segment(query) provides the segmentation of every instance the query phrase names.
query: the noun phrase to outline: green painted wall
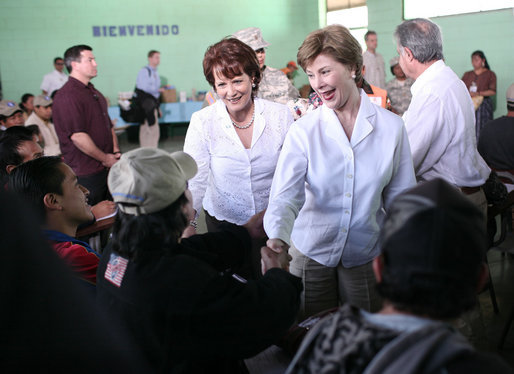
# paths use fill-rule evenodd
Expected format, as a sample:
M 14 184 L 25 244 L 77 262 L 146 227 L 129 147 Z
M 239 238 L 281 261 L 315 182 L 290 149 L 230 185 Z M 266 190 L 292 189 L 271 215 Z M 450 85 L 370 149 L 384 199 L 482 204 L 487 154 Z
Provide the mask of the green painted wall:
M 146 54 L 151 49 L 161 50 L 161 63 L 159 71 L 164 81 L 191 95 L 191 89 L 204 90 L 209 88 L 202 71 L 202 59 L 207 47 L 239 29 L 256 26 L 262 29 L 264 38 L 272 44 L 267 51 L 267 65 L 281 69 L 290 60 L 295 60 L 298 47 L 309 32 L 318 28 L 318 2 L 314 0 L 261 0 L 257 1 L 239 0 L 192 0 L 188 1 L 168 0 L 125 1 L 117 0 L 0 0 L 0 75 L 4 98 L 18 100 L 24 92 L 41 93 L 39 88 L 43 75 L 51 71 L 53 58 L 63 54 L 68 47 L 77 44 L 87 44 L 92 47 L 98 63 L 98 75 L 92 82 L 115 104 L 118 91 L 127 91 L 133 89 L 138 70 L 147 63 Z M 119 26 L 124 25 L 157 25 L 178 26 L 178 35 L 171 35 L 98 37 L 93 37 L 93 26 Z M 302 71 L 294 82 L 298 87 L 308 81 Z M 117 27 L 113 33 L 119 34 Z
M 433 18 L 432 20 L 441 27 L 443 34 L 443 50 L 446 63 L 455 71 L 458 76 L 462 76 L 465 71 L 472 70 L 471 61 L 471 54 L 475 49 L 484 51 L 490 66 L 497 76 L 497 88 L 495 118 L 507 113 L 505 96 L 508 86 L 514 82 L 514 8 L 502 10 L 460 15 Z M 378 51 L 383 55 L 386 62 L 387 80 L 391 79 L 392 75 L 387 67 L 389 59 L 397 55 L 395 43 L 392 36 L 397 25 L 402 22 L 402 0 L 367 0 L 368 8 L 368 28 L 376 31 L 379 39 Z

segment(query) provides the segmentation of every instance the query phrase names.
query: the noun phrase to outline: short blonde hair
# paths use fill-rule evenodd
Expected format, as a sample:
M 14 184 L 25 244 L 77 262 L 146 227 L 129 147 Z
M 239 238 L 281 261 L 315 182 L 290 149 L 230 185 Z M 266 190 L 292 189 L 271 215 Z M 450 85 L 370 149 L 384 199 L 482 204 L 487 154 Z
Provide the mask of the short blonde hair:
M 330 56 L 347 67 L 351 70 L 355 70 L 355 82 L 360 82 L 362 79 L 362 67 L 363 63 L 362 54 L 362 49 L 359 43 L 351 34 L 348 29 L 340 25 L 331 25 L 322 29 L 311 32 L 306 38 L 298 50 L 297 59 L 298 63 L 305 72 L 307 67 L 315 58 L 321 54 Z

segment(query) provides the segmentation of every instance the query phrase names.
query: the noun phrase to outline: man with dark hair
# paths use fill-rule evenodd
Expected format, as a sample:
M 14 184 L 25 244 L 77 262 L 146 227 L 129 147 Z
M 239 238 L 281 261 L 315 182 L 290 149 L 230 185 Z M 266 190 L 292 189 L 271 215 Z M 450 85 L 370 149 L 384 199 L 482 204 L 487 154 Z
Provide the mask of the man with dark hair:
M 478 149 L 483 158 L 490 166 L 499 171 L 511 171 L 506 173 L 496 172 L 500 175 L 504 175 L 514 181 L 514 83 L 509 86 L 506 95 L 507 111 L 507 115 L 488 122 L 482 130 L 478 143 Z
M 40 87 L 42 91 L 43 95 L 51 97 L 55 91 L 61 88 L 68 80 L 68 76 L 63 72 L 64 68 L 64 60 L 60 57 L 56 57 L 53 62 L 54 66 L 54 70 L 44 76 Z
M 429 20 L 419 18 L 405 21 L 397 27 L 394 35 L 397 43 L 397 50 L 399 54 L 399 63 L 406 76 L 416 80 L 411 88 L 412 99 L 408 109 L 403 116 L 410 143 L 417 181 L 422 181 L 441 178 L 458 187 L 485 212 L 488 203 L 481 187 L 489 177 L 490 169 L 477 151 L 475 131 L 475 116 L 472 102 L 468 91 L 464 83 L 443 61 L 442 35 L 438 26 Z
M 0 134 L 0 186 L 4 187 L 8 180 L 8 175 L 19 165 L 30 160 L 41 157 L 43 154 L 43 150 L 34 139 L 33 132 L 28 128 L 21 126 L 16 126 L 8 129 Z
M 385 67 L 384 60 L 381 54 L 376 51 L 378 44 L 377 35 L 375 31 L 369 30 L 364 37 L 367 49 L 363 54 L 363 64 L 365 67 L 364 79 L 370 84 L 378 87 L 385 90 Z
M 412 188 L 397 197 L 389 211 L 380 234 L 381 255 L 374 260 L 373 268 L 377 282 L 377 290 L 385 301 L 380 312 L 372 314 L 349 305 L 343 305 L 336 313 L 314 326 L 304 340 L 287 373 L 319 373 L 324 372 L 353 373 L 467 373 L 507 373 L 513 371 L 498 358 L 478 353 L 448 322 L 474 306 L 477 296 L 477 290 L 481 290 L 487 278 L 487 268 L 484 261 L 487 247 L 487 236 L 482 213 L 456 189 L 441 179 L 435 179 Z
M 8 128 L 16 126 L 23 126 L 25 121 L 22 110 L 15 102 L 8 100 L 2 100 L 0 103 L 0 130 L 5 130 Z
M 151 49 L 148 54 L 148 65 L 140 69 L 136 82 L 136 96 L 139 104 L 145 113 L 145 119 L 144 123 L 140 124 L 139 138 L 141 147 L 157 147 L 160 135 L 160 129 L 158 121 L 159 97 L 163 90 L 157 68 L 160 63 L 160 52 Z
M 120 152 L 116 135 L 108 114 L 107 100 L 90 82 L 97 74 L 97 65 L 91 47 L 84 45 L 78 45 L 70 48 L 65 52 L 64 61 L 70 74 L 69 81 L 56 93 L 53 104 L 53 118 L 61 149 L 64 160 L 73 170 L 78 177 L 79 183 L 83 185 L 91 192 L 90 199 L 92 204 L 110 198 L 107 188 L 107 179 L 108 169 L 120 158 Z
M 251 260 L 251 235 L 263 234 L 261 214 L 255 215 L 243 226 L 227 225 L 219 232 L 181 238 L 194 213 L 187 181 L 197 173 L 197 166 L 194 160 L 184 152 L 169 153 L 155 148 L 139 148 L 123 155 L 110 171 L 108 182 L 112 196 L 118 204 L 119 212 L 113 231 L 112 246 L 103 253 L 98 272 L 97 301 L 131 333 L 155 371 L 185 373 L 248 373 L 241 359 L 253 356 L 276 341 L 289 327 L 295 319 L 300 300 L 301 280 L 287 272 L 290 257 L 284 252 L 279 254 L 266 247 L 261 248 L 263 275 L 259 280 L 245 280 L 233 271 Z
M 43 141 L 44 147 L 44 152 L 46 156 L 52 156 L 61 155 L 58 137 L 57 136 L 54 125 L 51 121 L 52 117 L 52 108 L 53 100 L 49 97 L 45 95 L 39 95 L 34 98 L 34 110 L 25 122 L 25 126 L 35 125 Z
M 2 133 L 0 137 L 0 178 L 1 186 L 5 186 L 8 181 L 8 176 L 17 166 L 34 159 L 42 157 L 44 153 L 43 150 L 36 140 L 34 133 L 29 127 L 17 126 L 9 129 Z M 97 219 L 113 214 L 115 211 L 115 205 L 112 201 L 104 200 L 93 206 L 92 210 L 96 220 Z
M 81 279 L 92 285 L 96 284 L 96 272 L 99 260 L 98 254 L 86 243 L 74 238 L 79 225 L 90 221 L 94 218 L 90 205 L 86 202 L 89 191 L 78 183 L 76 176 L 70 167 L 63 162 L 59 156 L 37 158 L 27 162 L 14 169 L 9 179 L 9 189 L 17 193 L 27 200 L 44 218 L 45 224 L 44 233 L 57 253 L 78 275 Z

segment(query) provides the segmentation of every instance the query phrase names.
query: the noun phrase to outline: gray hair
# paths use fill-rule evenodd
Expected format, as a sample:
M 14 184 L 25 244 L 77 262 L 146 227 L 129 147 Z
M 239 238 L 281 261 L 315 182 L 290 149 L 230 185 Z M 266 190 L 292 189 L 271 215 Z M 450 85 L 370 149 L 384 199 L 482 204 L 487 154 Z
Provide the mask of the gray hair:
M 442 34 L 438 25 L 427 19 L 417 18 L 415 19 L 405 21 L 396 28 L 394 35 L 398 46 L 402 49 L 406 47 L 410 49 L 415 59 L 421 63 L 425 63 L 431 61 L 443 59 L 442 38 Z M 403 50 L 399 52 L 403 54 Z

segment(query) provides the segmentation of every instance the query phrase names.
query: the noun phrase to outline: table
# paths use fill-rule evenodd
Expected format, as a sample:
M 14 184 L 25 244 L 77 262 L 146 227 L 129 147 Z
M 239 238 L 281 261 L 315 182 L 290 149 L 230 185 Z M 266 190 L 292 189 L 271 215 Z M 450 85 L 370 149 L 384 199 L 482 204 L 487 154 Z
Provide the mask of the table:
M 188 123 L 190 120 L 193 113 L 201 109 L 203 102 L 197 101 L 187 101 L 189 102 L 167 103 L 161 103 L 160 108 L 163 116 L 159 119 L 159 123 Z M 108 108 L 108 113 L 111 120 L 116 120 L 115 130 L 121 130 L 134 125 L 138 125 L 138 123 L 127 123 L 121 118 L 119 106 L 112 106 Z

